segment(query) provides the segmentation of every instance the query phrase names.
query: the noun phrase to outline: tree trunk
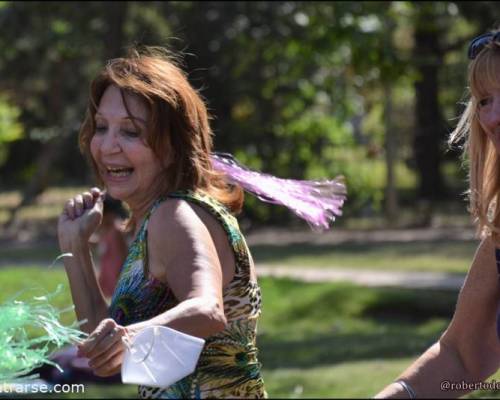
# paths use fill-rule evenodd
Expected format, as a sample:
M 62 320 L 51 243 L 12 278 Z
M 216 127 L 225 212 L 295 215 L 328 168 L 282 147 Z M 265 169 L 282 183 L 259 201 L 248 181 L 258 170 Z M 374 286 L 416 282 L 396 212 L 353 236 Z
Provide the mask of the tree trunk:
M 385 209 L 387 221 L 391 225 L 395 222 L 398 211 L 398 202 L 395 169 L 396 156 L 397 149 L 396 138 L 392 122 L 393 105 L 392 98 L 392 89 L 389 83 L 384 84 L 384 94 L 385 98 L 384 111 L 385 139 L 386 178 L 385 199 Z
M 117 1 L 115 2 L 108 2 L 108 6 L 106 14 L 106 24 L 108 29 L 107 37 L 105 38 L 106 52 L 105 57 L 108 59 L 117 57 L 121 55 L 124 42 L 124 25 L 127 13 L 129 3 L 125 1 Z
M 418 196 L 419 204 L 423 205 L 423 224 L 429 224 L 432 211 L 432 202 L 443 197 L 447 193 L 440 168 L 442 159 L 442 145 L 446 133 L 438 100 L 439 83 L 438 76 L 440 67 L 442 63 L 442 53 L 439 47 L 439 32 L 435 15 L 433 11 L 432 4 L 420 3 L 416 20 L 414 58 L 418 76 L 415 82 L 415 112 L 414 155 L 419 179 Z
M 419 197 L 430 200 L 441 197 L 444 193 L 444 184 L 440 168 L 442 151 L 441 146 L 444 136 L 442 118 L 438 98 L 439 83 L 438 78 L 439 69 L 442 61 L 442 56 L 438 45 L 439 33 L 430 20 L 433 16 L 428 13 L 421 13 L 418 18 L 415 34 L 415 60 L 418 73 L 418 77 L 415 83 L 415 91 L 416 101 L 415 105 L 416 123 L 414 141 L 414 153 L 418 172 L 420 180 L 419 185 Z

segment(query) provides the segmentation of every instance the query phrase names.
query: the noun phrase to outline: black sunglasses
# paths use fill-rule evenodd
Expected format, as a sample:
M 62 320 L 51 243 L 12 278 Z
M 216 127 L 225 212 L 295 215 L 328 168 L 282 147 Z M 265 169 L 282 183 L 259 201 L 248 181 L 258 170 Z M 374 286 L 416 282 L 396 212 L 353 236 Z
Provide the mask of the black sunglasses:
M 472 60 L 476 58 L 479 53 L 483 50 L 486 45 L 492 42 L 500 42 L 500 31 L 495 33 L 486 33 L 479 36 L 473 39 L 470 44 L 468 50 L 468 58 Z

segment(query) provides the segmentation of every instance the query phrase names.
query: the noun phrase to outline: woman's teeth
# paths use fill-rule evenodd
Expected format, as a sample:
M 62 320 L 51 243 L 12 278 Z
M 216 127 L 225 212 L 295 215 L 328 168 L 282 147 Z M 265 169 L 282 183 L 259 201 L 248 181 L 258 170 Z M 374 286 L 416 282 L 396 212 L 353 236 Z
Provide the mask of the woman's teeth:
M 117 177 L 123 177 L 129 175 L 133 172 L 133 168 L 107 168 L 107 172 L 112 176 Z

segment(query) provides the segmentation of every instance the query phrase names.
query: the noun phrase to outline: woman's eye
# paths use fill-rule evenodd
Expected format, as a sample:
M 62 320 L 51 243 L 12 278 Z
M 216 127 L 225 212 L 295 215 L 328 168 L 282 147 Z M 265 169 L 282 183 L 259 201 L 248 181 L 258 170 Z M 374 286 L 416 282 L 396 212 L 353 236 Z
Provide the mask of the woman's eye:
M 123 132 L 125 136 L 132 138 L 135 138 L 140 136 L 140 132 L 139 132 L 132 130 L 125 129 L 121 131 Z
M 96 133 L 103 133 L 107 130 L 107 126 L 97 125 L 95 129 Z
M 480 107 L 483 107 L 487 105 L 491 102 L 491 98 L 489 97 L 481 99 L 480 99 L 478 103 Z

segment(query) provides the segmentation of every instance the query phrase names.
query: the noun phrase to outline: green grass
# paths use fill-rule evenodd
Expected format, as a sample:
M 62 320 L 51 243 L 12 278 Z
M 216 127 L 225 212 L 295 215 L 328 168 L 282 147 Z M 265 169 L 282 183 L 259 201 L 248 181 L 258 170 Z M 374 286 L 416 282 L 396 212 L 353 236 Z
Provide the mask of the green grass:
M 15 299 L 17 300 L 28 301 L 36 296 L 50 295 L 55 294 L 50 299 L 50 304 L 60 310 L 66 309 L 73 304 L 69 290 L 69 284 L 64 271 L 60 268 L 43 268 L 35 266 L 25 266 L 27 267 L 4 268 L 0 269 L 0 281 L 2 285 L 2 289 L 0 295 L 0 304 L 5 301 Z M 70 325 L 76 321 L 76 317 L 74 312 L 70 310 L 61 314 L 61 322 L 66 325 Z M 60 285 L 63 285 L 59 293 L 57 290 Z
M 263 278 L 261 282 L 263 297 L 263 313 L 259 329 L 258 343 L 263 370 L 268 392 L 271 397 L 338 397 L 369 396 L 390 382 L 410 357 L 418 354 L 433 342 L 445 327 L 454 307 L 456 294 L 448 292 L 433 292 L 432 296 L 423 291 L 368 289 L 346 284 L 308 284 L 285 279 Z M 57 267 L 50 270 L 43 268 L 5 268 L 0 270 L 0 280 L 4 289 L 0 295 L 0 302 L 25 289 L 39 289 L 26 292 L 25 296 L 54 291 L 59 283 L 66 285 L 63 292 L 54 298 L 52 303 L 58 307 L 64 308 L 72 304 L 64 271 Z M 91 398 L 111 394 L 122 397 L 135 396 L 135 388 L 120 386 L 114 388 L 87 384 L 85 397 Z M 370 376 L 366 383 L 361 378 L 355 388 L 352 384 L 354 376 Z M 74 313 L 67 313 L 62 320 L 67 324 L 74 322 Z
M 294 267 L 355 268 L 381 270 L 428 271 L 459 273 L 465 273 L 469 269 L 478 241 L 417 241 L 415 242 L 351 243 L 318 245 L 309 243 L 300 243 L 286 246 L 272 245 L 256 245 L 250 247 L 256 263 Z
M 388 377 L 395 377 L 400 373 L 412 362 L 413 358 L 402 358 L 397 360 L 380 360 L 349 362 L 326 366 L 313 367 L 308 369 L 292 368 L 282 368 L 277 370 L 265 371 L 265 383 L 270 397 L 290 398 L 368 398 L 373 396 L 389 383 Z
M 393 360 L 389 359 L 340 363 L 334 366 L 316 367 L 308 369 L 284 368 L 278 370 L 266 372 L 266 387 L 270 397 L 287 398 L 371 398 L 394 379 L 414 361 L 415 357 L 406 357 Z M 498 398 L 500 391 L 478 391 L 464 396 L 464 398 Z M 499 380 L 500 374 L 497 373 L 487 381 Z
M 455 306 L 457 293 L 451 292 L 363 288 L 348 284 L 308 284 L 286 279 L 260 279 L 263 295 L 263 312 L 259 332 L 258 343 L 266 387 L 271 398 L 370 398 L 392 381 L 440 336 L 449 322 Z M 491 397 L 499 392 L 476 392 L 468 397 Z M 500 373 L 492 377 L 498 379 Z
M 469 269 L 478 241 L 419 241 L 406 243 L 387 242 L 379 243 L 360 243 L 322 244 L 301 243 L 290 245 L 253 245 L 251 249 L 255 262 L 270 265 L 292 267 L 349 268 L 384 270 L 420 271 L 429 271 L 459 273 L 465 273 Z M 59 253 L 56 243 L 35 245 L 28 248 L 0 248 L 0 265 L 20 265 L 28 263 L 49 266 Z
M 259 358 L 263 365 L 263 375 L 269 396 L 273 398 L 336 398 L 371 397 L 389 383 L 438 338 L 448 324 L 454 310 L 457 293 L 448 291 L 422 291 L 416 290 L 364 288 L 350 284 L 330 283 L 306 283 L 285 279 L 261 278 L 260 282 L 263 295 L 263 313 L 260 321 L 258 338 Z M 24 297 L 42 293 L 53 292 L 59 284 L 64 284 L 64 290 L 50 301 L 57 307 L 64 308 L 72 303 L 64 271 L 59 267 L 50 268 L 0 268 L 0 281 L 2 285 L 0 303 L 26 289 Z M 85 385 L 85 395 L 67 395 L 63 398 L 103 398 L 107 397 L 124 398 L 136 396 L 136 387 L 126 385 Z M 74 312 L 64 314 L 63 321 L 66 325 L 74 322 Z M 489 393 L 474 393 L 475 398 Z
M 261 279 L 263 295 L 263 312 L 259 332 L 259 346 L 261 350 L 261 360 L 266 369 L 295 368 L 312 368 L 340 363 L 372 360 L 382 358 L 397 358 L 419 353 L 435 341 L 446 326 L 452 315 L 457 293 L 436 292 L 431 295 L 416 291 L 392 289 L 391 290 L 362 288 L 348 284 L 308 284 L 286 279 Z
M 26 264 L 31 264 L 34 266 L 50 266 L 58 255 L 60 254 L 57 244 L 41 244 L 37 245 L 33 245 L 28 247 L 14 248 L 0 248 L 0 265 L 7 265 L 18 266 L 22 265 L 27 266 Z

